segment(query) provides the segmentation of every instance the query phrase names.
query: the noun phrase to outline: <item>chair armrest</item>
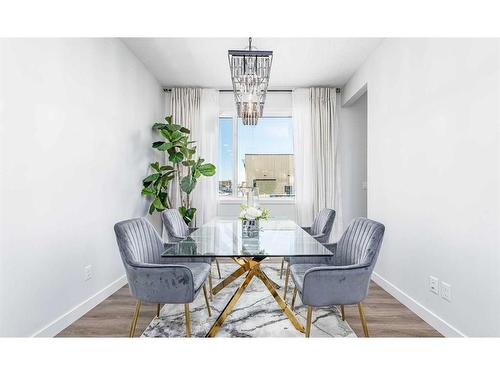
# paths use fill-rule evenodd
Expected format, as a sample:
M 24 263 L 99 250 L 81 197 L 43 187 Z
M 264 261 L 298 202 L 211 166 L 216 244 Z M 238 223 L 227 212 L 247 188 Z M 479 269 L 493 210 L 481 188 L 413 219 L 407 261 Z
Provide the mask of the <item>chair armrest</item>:
M 368 264 L 355 264 L 357 265 L 339 266 L 322 266 L 309 269 L 305 274 L 303 284 L 302 297 L 304 304 L 314 306 L 320 306 L 358 304 L 367 297 L 370 279 L 372 271 Z
M 190 228 L 189 229 L 189 235 L 190 235 L 195 231 L 199 229 L 199 227 L 192 227 Z
M 131 293 L 134 297 L 144 302 L 155 303 L 189 303 L 194 300 L 196 293 L 194 289 L 194 278 L 191 270 L 187 266 L 176 264 L 157 264 L 135 263 L 126 266 L 126 271 Z
M 311 232 L 311 228 L 310 226 L 308 227 L 301 227 L 303 230 L 310 234 Z

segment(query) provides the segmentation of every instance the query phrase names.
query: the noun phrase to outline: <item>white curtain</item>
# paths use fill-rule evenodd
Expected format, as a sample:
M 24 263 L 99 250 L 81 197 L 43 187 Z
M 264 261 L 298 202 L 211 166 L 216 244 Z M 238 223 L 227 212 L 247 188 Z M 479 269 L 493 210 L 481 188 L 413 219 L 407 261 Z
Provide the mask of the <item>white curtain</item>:
M 292 116 L 294 124 L 294 153 L 295 175 L 294 180 L 296 219 L 298 224 L 302 226 L 307 226 L 311 225 L 314 216 L 313 193 L 312 145 L 311 110 L 310 89 L 295 89 L 292 94 L 293 105 L 292 112 Z
M 188 88 L 173 88 L 171 94 L 171 109 L 174 123 L 181 125 L 191 130 L 191 139 L 197 142 L 197 155 L 203 158 L 208 162 L 215 164 L 217 167 L 218 117 L 219 110 L 218 99 L 218 91 L 214 89 Z M 211 177 L 200 177 L 196 186 L 191 196 L 192 200 L 192 207 L 197 208 L 195 225 L 199 226 L 216 216 L 216 200 L 217 176 Z M 178 187 L 178 182 L 174 180 L 172 186 L 171 193 L 171 197 L 174 207 L 178 207 L 181 205 L 180 198 L 180 193 Z
M 312 217 L 324 208 L 332 208 L 336 210 L 336 218 L 332 238 L 333 242 L 339 238 L 343 230 L 341 195 L 341 172 L 340 167 L 338 107 L 340 101 L 335 88 L 312 88 L 294 90 L 293 96 L 294 138 L 295 148 L 296 200 L 297 220 L 302 225 L 311 225 Z
M 201 88 L 173 88 L 171 92 L 171 112 L 174 124 L 179 124 L 191 130 L 198 127 L 200 116 Z M 170 192 L 170 196 L 173 207 L 180 207 L 182 204 L 180 197 L 181 195 L 178 181 L 176 177 L 172 182 Z M 168 162 L 168 153 L 166 156 Z
M 192 136 L 193 140 L 197 141 L 197 154 L 203 158 L 206 162 L 214 164 L 217 168 L 218 162 L 218 129 L 219 107 L 219 94 L 218 90 L 212 89 L 201 89 L 200 116 L 200 120 L 197 128 L 192 128 Z M 217 206 L 217 183 L 218 179 L 217 174 L 211 177 L 200 177 L 193 196 L 193 207 L 197 207 L 196 222 L 197 227 L 211 220 L 216 216 Z

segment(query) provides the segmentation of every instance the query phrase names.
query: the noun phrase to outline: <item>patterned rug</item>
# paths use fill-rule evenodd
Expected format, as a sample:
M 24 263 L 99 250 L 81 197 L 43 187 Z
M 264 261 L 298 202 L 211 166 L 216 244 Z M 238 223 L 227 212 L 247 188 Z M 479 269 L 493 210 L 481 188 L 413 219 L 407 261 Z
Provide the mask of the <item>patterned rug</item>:
M 304 335 L 296 330 L 271 295 L 260 279 L 254 277 L 230 314 L 225 320 L 216 337 L 304 337 Z M 244 276 L 241 277 L 214 296 L 211 303 L 212 317 L 208 315 L 202 291 L 195 300 L 190 306 L 191 324 L 191 333 L 193 337 L 204 337 L 228 301 L 242 281 Z M 162 309 L 159 318 L 154 318 L 143 333 L 141 337 L 185 337 L 184 305 L 165 305 Z M 314 309 L 311 331 L 311 337 L 357 337 L 347 322 L 341 320 L 340 311 L 333 305 L 331 308 Z M 284 279 L 279 278 L 280 264 L 263 263 L 262 269 L 272 280 L 282 287 L 278 291 L 281 296 L 283 292 Z M 301 324 L 305 325 L 307 308 L 302 304 L 297 294 L 295 312 Z M 220 264 L 221 272 L 223 278 L 233 272 L 238 266 L 234 264 Z M 213 285 L 217 285 L 220 281 L 217 276 L 217 271 L 214 264 L 212 269 Z M 287 296 L 287 303 L 291 304 L 293 283 L 290 279 L 289 292 Z

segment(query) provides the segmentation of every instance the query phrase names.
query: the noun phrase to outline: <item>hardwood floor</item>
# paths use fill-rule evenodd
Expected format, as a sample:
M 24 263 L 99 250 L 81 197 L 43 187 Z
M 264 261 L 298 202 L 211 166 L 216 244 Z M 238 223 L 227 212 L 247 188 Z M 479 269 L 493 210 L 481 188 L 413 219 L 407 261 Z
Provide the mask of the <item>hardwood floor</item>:
M 369 296 L 364 302 L 366 318 L 371 337 L 442 337 L 439 333 L 376 284 L 371 281 Z M 128 286 L 126 285 L 60 333 L 57 337 L 124 337 L 128 336 L 131 318 L 134 311 L 135 301 L 129 294 Z M 137 325 L 136 336 L 140 336 L 156 314 L 156 305 L 143 304 Z M 359 317 L 357 306 L 345 306 L 345 312 L 347 321 L 359 337 L 363 336 L 362 326 Z

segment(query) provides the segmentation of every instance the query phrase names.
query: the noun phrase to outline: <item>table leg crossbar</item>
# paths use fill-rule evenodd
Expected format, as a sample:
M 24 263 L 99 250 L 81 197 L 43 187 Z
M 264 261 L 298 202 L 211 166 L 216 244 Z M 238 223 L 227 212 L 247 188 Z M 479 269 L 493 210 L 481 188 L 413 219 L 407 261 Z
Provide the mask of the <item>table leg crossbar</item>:
M 275 290 L 281 288 L 276 283 L 269 279 L 267 275 L 260 269 L 260 262 L 265 258 L 250 258 L 232 257 L 233 261 L 240 265 L 240 268 L 235 271 L 220 283 L 213 288 L 213 294 L 216 294 L 225 287 L 230 284 L 247 271 L 247 274 L 245 278 L 228 302 L 205 337 L 214 337 L 222 325 L 224 321 L 231 312 L 237 302 L 255 275 L 262 281 L 290 321 L 297 330 L 303 333 L 306 331 L 297 319 L 295 315 L 286 303 Z

